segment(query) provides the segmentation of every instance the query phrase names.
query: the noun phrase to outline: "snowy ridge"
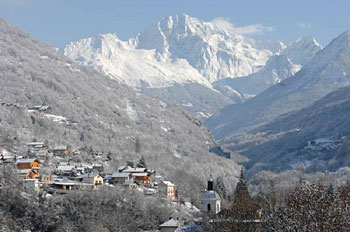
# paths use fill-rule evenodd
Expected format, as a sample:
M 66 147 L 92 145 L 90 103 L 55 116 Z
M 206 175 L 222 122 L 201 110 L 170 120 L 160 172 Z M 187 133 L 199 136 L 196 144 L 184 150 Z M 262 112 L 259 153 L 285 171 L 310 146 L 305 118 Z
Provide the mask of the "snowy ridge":
M 99 35 L 93 38 L 89 38 L 67 44 L 64 50 L 64 54 L 80 63 L 94 68 L 118 80 L 136 88 L 147 87 L 159 88 L 171 86 L 175 83 L 183 84 L 188 83 L 198 83 L 210 88 L 212 82 L 228 77 L 232 78 L 249 75 L 260 70 L 265 64 L 269 57 L 285 48 L 282 42 L 256 41 L 217 27 L 214 23 L 201 21 L 184 14 L 165 18 L 150 27 L 136 37 L 123 42 L 114 34 L 107 34 Z
M 201 76 L 198 71 L 189 65 L 186 60 L 179 59 L 168 62 L 158 61 L 154 50 L 136 49 L 135 44 L 138 40 L 132 39 L 126 41 L 122 41 L 114 34 L 105 34 L 92 38 L 83 39 L 75 43 L 71 43 L 66 46 L 64 50 L 64 54 L 76 60 L 82 64 L 92 67 L 130 86 L 139 88 L 142 87 L 163 87 L 170 86 L 176 82 L 183 83 L 194 82 L 199 83 L 207 87 L 211 87 L 210 83 Z
M 329 93 L 350 85 L 350 32 L 346 31 L 333 40 L 330 44 L 320 51 L 298 72 L 294 75 L 269 88 L 255 97 L 239 105 L 230 105 L 222 109 L 206 121 L 206 124 L 212 131 L 217 138 L 224 138 L 236 132 L 241 131 L 248 130 L 262 124 L 270 122 L 279 116 L 308 107 L 313 103 L 325 96 Z

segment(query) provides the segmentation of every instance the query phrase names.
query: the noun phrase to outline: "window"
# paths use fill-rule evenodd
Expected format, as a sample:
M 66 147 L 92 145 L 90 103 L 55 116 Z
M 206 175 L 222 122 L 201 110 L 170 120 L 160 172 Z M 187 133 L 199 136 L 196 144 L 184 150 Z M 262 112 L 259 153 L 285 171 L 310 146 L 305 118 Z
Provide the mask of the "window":
M 210 212 L 211 210 L 211 205 L 209 203 L 207 206 L 207 211 Z

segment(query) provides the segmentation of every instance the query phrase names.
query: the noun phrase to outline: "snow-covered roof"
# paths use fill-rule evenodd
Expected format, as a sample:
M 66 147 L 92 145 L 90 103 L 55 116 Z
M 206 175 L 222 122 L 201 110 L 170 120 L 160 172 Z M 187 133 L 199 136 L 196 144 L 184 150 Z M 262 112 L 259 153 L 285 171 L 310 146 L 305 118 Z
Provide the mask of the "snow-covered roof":
M 26 144 L 29 146 L 43 146 L 44 144 L 44 142 L 32 142 L 30 143 Z
M 70 171 L 75 168 L 75 166 L 65 165 L 61 165 L 63 166 L 59 166 L 58 165 L 57 170 L 62 171 Z
M 202 200 L 220 200 L 220 198 L 219 194 L 214 191 L 205 191 L 201 199 Z
M 170 187 L 175 187 L 175 186 L 172 182 L 168 181 L 162 181 L 162 183 Z
M 123 172 L 132 173 L 142 173 L 146 171 L 146 168 L 129 168 L 131 167 L 128 168 L 124 170 L 123 171 Z
M 104 178 L 104 180 L 111 180 L 112 176 L 113 175 L 106 175 Z
M 178 228 L 179 226 L 179 222 L 177 220 L 171 219 L 170 220 L 160 225 L 161 228 Z
M 16 162 L 17 164 L 24 163 L 30 163 L 36 161 L 40 163 L 40 162 L 37 158 L 33 158 L 31 159 L 23 159 L 19 160 Z
M 125 181 L 123 185 L 129 185 L 135 183 L 136 184 L 140 184 L 134 180 L 128 180 L 126 181 Z
M 19 174 L 25 174 L 33 170 L 31 169 L 18 169 L 17 172 Z
M 61 145 L 57 146 L 53 149 L 56 150 L 66 150 L 67 148 L 68 147 L 64 145 Z
M 133 176 L 138 177 L 142 177 L 147 176 L 150 174 L 146 173 L 132 173 Z
M 129 173 L 113 173 L 111 177 L 114 178 L 125 178 L 129 176 L 131 174 Z
M 100 173 L 94 172 L 90 173 L 89 173 L 83 176 L 83 178 L 93 178 L 100 175 L 98 174 Z

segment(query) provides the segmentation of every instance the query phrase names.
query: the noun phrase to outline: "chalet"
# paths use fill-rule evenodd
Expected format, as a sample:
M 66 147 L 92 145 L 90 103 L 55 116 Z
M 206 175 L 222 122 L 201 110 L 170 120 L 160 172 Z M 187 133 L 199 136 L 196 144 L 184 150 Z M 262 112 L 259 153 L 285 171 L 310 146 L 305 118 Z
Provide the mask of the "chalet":
M 151 184 L 150 179 L 150 174 L 148 173 L 129 173 L 132 175 L 133 179 L 139 182 L 144 184 L 145 185 L 149 185 Z
M 46 157 L 50 157 L 51 155 L 48 150 L 43 149 L 43 150 L 38 151 L 35 153 L 36 157 L 40 158 L 41 159 L 45 159 Z
M 165 192 L 166 198 L 171 201 L 173 201 L 177 200 L 178 195 L 178 191 L 176 186 L 172 183 L 169 181 L 162 181 L 161 184 L 162 192 Z
M 99 174 L 95 172 L 96 173 L 90 173 L 82 177 L 81 178 L 83 183 L 86 183 L 94 185 L 94 186 L 103 185 L 103 179 Z
M 39 170 L 31 169 L 17 169 L 17 173 L 20 179 L 36 179 L 39 175 Z
M 122 185 L 129 188 L 130 189 L 139 189 L 140 187 L 140 183 L 136 182 L 138 181 L 132 180 L 127 180 L 129 181 L 124 181 L 126 182 Z
M 56 146 L 53 150 L 53 154 L 56 156 L 59 156 L 64 157 L 68 155 L 69 151 L 69 150 L 68 146 L 64 145 L 58 145 L 60 146 Z
M 104 169 L 102 164 L 92 164 L 92 167 L 93 171 L 98 172 L 103 172 Z
M 72 151 L 72 155 L 78 155 L 76 156 L 81 155 L 82 155 L 82 151 L 78 149 L 75 149 Z
M 23 156 L 19 156 L 11 154 L 5 153 L 0 153 L 0 163 L 5 163 L 3 164 L 10 163 L 15 163 L 17 159 L 22 158 L 23 158 Z
M 120 172 L 120 173 L 127 169 L 132 168 L 128 166 L 122 166 L 118 168 L 118 172 Z
M 113 173 L 111 176 L 111 178 L 109 182 L 111 184 L 122 184 L 126 182 L 127 181 L 132 179 L 132 174 L 130 173 L 121 173 L 117 172 L 119 173 Z
M 19 169 L 29 169 L 38 170 L 40 169 L 40 165 L 41 163 L 38 158 L 33 158 L 31 159 L 21 159 L 16 162 L 16 168 Z
M 127 167 L 129 168 L 125 168 L 122 172 L 129 173 L 143 173 L 147 172 L 147 169 L 145 168 L 135 168 Z
M 40 181 L 43 182 L 48 182 L 52 181 L 52 176 L 51 175 L 47 176 L 49 175 L 41 175 L 39 178 Z
M 160 228 L 160 232 L 173 232 L 177 231 L 177 228 L 178 230 L 180 224 L 179 221 L 172 219 L 171 219 L 166 222 L 165 222 L 159 226 Z
M 75 171 L 76 167 L 71 165 L 61 165 L 56 168 L 55 173 L 60 176 L 71 176 L 71 174 Z
M 93 189 L 95 185 L 86 183 L 68 182 L 52 182 L 49 188 L 47 188 L 47 192 L 51 194 L 65 194 L 73 190 L 82 190 Z
M 39 151 L 45 149 L 46 147 L 44 142 L 30 142 L 32 143 L 28 143 L 27 146 L 30 149 L 34 151 Z

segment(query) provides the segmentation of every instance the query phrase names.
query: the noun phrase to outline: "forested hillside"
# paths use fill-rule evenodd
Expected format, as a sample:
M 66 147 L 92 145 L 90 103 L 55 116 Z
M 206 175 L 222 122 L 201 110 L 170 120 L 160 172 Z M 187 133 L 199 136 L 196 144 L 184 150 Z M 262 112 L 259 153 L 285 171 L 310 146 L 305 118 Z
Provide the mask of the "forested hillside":
M 126 160 L 138 160 L 143 155 L 149 167 L 157 170 L 160 175 L 165 175 L 179 186 L 182 194 L 186 197 L 198 198 L 194 194 L 202 189 L 203 184 L 210 173 L 214 176 L 226 176 L 225 180 L 232 186 L 235 182 L 238 166 L 232 161 L 216 156 L 208 151 L 210 147 L 214 145 L 211 135 L 201 122 L 179 107 L 140 95 L 124 85 L 88 68 L 78 65 L 45 43 L 32 39 L 26 33 L 0 19 L 0 101 L 5 104 L 0 105 L 0 124 L 1 148 L 22 153 L 26 152 L 25 144 L 32 141 L 42 141 L 47 140 L 51 144 L 64 144 L 83 150 L 82 160 L 94 160 L 93 152 L 111 153 L 112 160 L 105 163 L 107 170 L 115 171 L 118 166 L 124 165 Z M 49 105 L 52 109 L 49 115 L 38 115 L 28 112 L 28 108 L 35 105 Z M 61 124 L 54 120 L 58 115 L 67 119 L 71 124 Z M 139 148 L 135 150 L 136 140 L 139 140 Z

